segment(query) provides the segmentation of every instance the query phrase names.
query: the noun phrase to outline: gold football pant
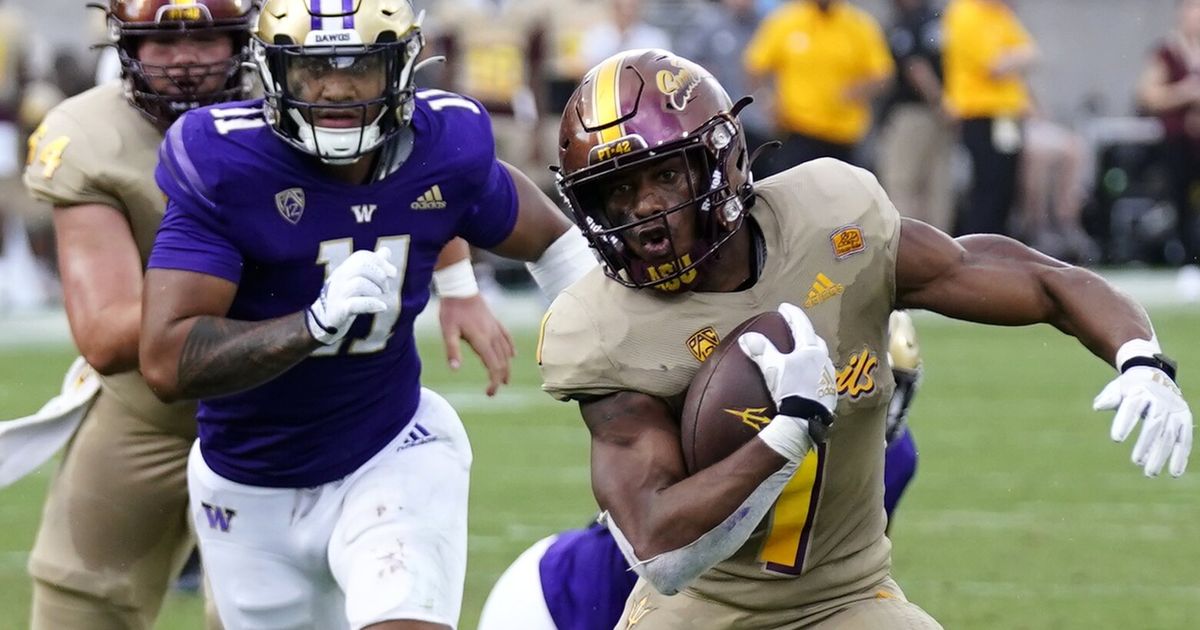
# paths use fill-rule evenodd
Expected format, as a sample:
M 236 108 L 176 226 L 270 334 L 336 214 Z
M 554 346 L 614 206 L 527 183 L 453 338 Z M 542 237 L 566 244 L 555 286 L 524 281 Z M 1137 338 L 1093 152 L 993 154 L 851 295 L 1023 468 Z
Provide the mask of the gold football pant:
M 151 630 L 168 588 L 195 542 L 187 518 L 186 461 L 195 433 L 195 423 L 169 429 L 152 424 L 135 416 L 103 390 L 68 446 L 49 491 L 29 565 L 34 584 L 31 624 L 32 630 Z

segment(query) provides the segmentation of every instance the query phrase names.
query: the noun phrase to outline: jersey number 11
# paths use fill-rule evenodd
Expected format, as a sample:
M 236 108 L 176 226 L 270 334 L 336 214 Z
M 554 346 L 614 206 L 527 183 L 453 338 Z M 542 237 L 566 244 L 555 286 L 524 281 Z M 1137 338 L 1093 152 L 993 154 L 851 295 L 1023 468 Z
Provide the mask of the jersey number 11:
M 410 235 L 380 236 L 375 245 L 375 251 L 385 247 L 391 251 L 390 262 L 397 267 L 397 276 L 389 291 L 382 297 L 387 306 L 385 310 L 374 315 L 371 327 L 365 338 L 351 340 L 347 354 L 369 354 L 383 350 L 390 338 L 401 311 L 400 294 L 406 271 L 410 244 Z M 324 266 L 326 280 L 336 267 L 350 257 L 354 248 L 352 238 L 343 238 L 320 242 L 317 264 Z M 344 339 L 336 343 L 311 352 L 311 356 L 336 356 L 348 339 Z

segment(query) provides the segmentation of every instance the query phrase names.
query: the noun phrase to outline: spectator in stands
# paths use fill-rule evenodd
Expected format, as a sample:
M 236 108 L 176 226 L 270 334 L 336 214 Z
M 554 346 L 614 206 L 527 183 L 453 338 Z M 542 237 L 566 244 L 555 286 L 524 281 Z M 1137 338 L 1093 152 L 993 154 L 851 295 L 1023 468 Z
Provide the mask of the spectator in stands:
M 855 164 L 857 145 L 870 129 L 872 101 L 885 90 L 893 74 L 894 66 L 879 24 L 865 11 L 845 0 L 791 0 L 766 16 L 743 56 L 752 87 L 756 88 L 773 81 L 771 97 L 762 100 L 769 104 L 784 143 L 755 174 L 762 177 L 818 157 L 832 157 Z
M 894 0 L 896 12 L 894 23 L 886 33 L 897 69 L 897 79 L 887 100 L 883 115 L 878 169 L 881 182 L 902 215 L 924 221 L 948 233 L 952 230 L 954 199 L 951 159 L 956 138 L 954 121 L 944 106 L 941 51 L 942 45 L 940 11 L 928 0 Z
M 38 260 L 31 245 L 25 220 L 30 208 L 23 194 L 12 192 L 20 189 L 19 166 L 22 162 L 23 135 L 27 135 L 30 129 L 22 129 L 19 120 L 27 89 L 37 73 L 33 68 L 31 51 L 36 43 L 30 32 L 28 22 L 20 8 L 0 2 L 0 312 L 38 309 L 50 299 L 53 281 L 44 264 Z
M 1200 0 L 1178 0 L 1175 25 L 1152 54 L 1144 70 L 1138 86 L 1138 96 L 1142 105 L 1161 119 L 1165 131 L 1164 151 L 1171 178 L 1172 199 L 1179 217 L 1179 235 L 1184 251 L 1184 264 L 1179 279 L 1181 292 L 1190 299 L 1200 299 L 1200 250 L 1197 233 L 1197 197 L 1200 193 Z
M 1056 258 L 1077 264 L 1093 264 L 1100 261 L 1100 248 L 1083 229 L 1081 220 L 1091 163 L 1085 140 L 1072 129 L 1051 119 L 1035 104 L 1025 124 L 1025 144 L 1021 158 L 1019 177 L 1019 213 L 1016 223 L 1016 233 L 1030 246 Z
M 751 93 L 747 80 L 745 68 L 741 60 L 741 53 L 748 45 L 760 22 L 760 15 L 756 9 L 754 0 L 718 0 L 703 6 L 694 25 L 680 33 L 675 44 L 675 52 L 698 63 L 711 72 L 724 87 L 734 101 Z M 761 102 L 757 101 L 739 115 L 746 132 L 748 145 L 752 150 L 769 139 L 772 125 Z
M 484 104 L 491 118 L 498 156 L 527 174 L 544 188 L 551 183 L 548 170 L 549 156 L 539 156 L 540 144 L 530 141 L 537 129 L 539 108 L 533 87 L 540 72 L 542 56 L 540 46 L 541 19 L 532 3 L 515 0 L 462 0 L 436 4 L 436 14 L 432 16 L 429 37 L 433 54 L 443 54 L 447 59 L 443 69 L 446 76 L 440 83 L 453 91 L 471 96 Z
M 1005 233 L 1016 193 L 1018 168 L 1023 139 L 1022 123 L 1030 107 L 1025 75 L 1038 60 L 1038 51 L 1032 38 L 1018 19 L 1006 0 L 951 0 L 944 17 L 944 61 L 946 102 L 949 110 L 961 120 L 961 139 L 972 159 L 972 183 L 965 208 L 958 218 L 956 233 Z
M 671 49 L 670 36 L 664 30 L 646 23 L 642 18 L 642 0 L 612 0 L 609 20 L 600 22 L 585 32 L 582 44 L 583 55 L 587 67 L 592 67 L 612 55 L 622 50 L 648 48 Z

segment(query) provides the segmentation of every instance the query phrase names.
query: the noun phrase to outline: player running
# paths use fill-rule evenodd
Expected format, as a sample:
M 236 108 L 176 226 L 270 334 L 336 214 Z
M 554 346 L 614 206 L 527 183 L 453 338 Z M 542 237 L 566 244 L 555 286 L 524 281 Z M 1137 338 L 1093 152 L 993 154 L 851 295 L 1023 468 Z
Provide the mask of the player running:
M 454 93 L 416 90 L 413 79 L 423 42 L 419 19 L 406 0 L 270 0 L 262 6 L 250 48 L 267 97 L 188 112 L 168 130 L 156 176 L 169 201 L 147 268 L 140 358 L 148 383 L 163 399 L 199 398 L 199 440 L 190 452 L 188 474 L 192 515 L 222 621 L 230 628 L 442 628 L 457 624 L 465 575 L 467 490 L 471 451 L 459 417 L 442 397 L 422 388 L 412 322 L 427 303 L 437 253 L 454 237 L 527 262 L 549 296 L 596 263 L 577 231 L 531 182 L 496 159 L 487 113 L 477 102 Z

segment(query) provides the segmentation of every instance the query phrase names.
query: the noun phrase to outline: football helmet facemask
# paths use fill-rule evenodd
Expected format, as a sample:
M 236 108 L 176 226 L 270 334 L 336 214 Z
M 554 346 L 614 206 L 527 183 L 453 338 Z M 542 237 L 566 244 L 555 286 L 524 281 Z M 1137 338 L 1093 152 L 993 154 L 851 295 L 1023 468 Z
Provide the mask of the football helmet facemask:
M 187 111 L 204 105 L 247 98 L 252 87 L 242 68 L 246 60 L 253 4 L 250 0 L 109 0 L 107 5 L 89 4 L 105 11 L 110 40 L 117 49 L 128 100 L 155 123 L 165 127 Z M 176 65 L 152 65 L 139 60 L 138 49 L 143 40 L 150 37 L 166 38 L 227 32 L 232 40 L 232 56 L 219 62 Z M 168 93 L 155 89 L 153 80 L 169 79 L 174 89 Z M 223 77 L 220 88 L 203 92 L 202 87 L 211 77 Z
M 703 67 L 663 50 L 649 49 L 620 52 L 591 69 L 567 103 L 560 126 L 558 188 L 574 219 L 600 257 L 607 275 L 625 286 L 673 292 L 691 289 L 699 277 L 701 267 L 740 228 L 754 192 L 743 128 L 736 115 L 749 99 L 733 105 L 724 89 Z M 690 194 L 684 202 L 651 215 L 617 224 L 606 212 L 605 199 L 612 184 L 629 173 L 679 155 L 687 166 Z M 697 212 L 695 243 L 688 252 L 679 252 L 672 237 L 671 249 L 679 258 L 667 264 L 649 264 L 635 256 L 627 242 L 656 222 L 670 235 L 669 216 L 684 211 Z
M 408 0 L 269 0 L 262 6 L 250 50 L 264 87 L 267 118 L 276 134 L 293 146 L 330 164 L 351 164 L 378 147 L 410 123 L 414 108 L 414 70 L 424 44 L 420 21 Z M 356 91 L 378 83 L 378 93 L 363 95 Z M 329 88 L 333 79 L 348 90 Z M 335 97 L 337 89 L 348 95 L 346 99 Z

